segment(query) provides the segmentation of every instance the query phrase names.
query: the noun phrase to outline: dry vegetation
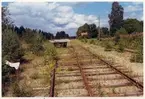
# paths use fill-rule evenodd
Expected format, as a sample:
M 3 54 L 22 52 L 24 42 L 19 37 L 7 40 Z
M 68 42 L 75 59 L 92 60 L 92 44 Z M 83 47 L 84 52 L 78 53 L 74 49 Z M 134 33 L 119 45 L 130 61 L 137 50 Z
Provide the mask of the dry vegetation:
M 15 96 L 19 97 L 34 96 L 49 96 L 50 77 L 50 73 L 53 68 L 55 61 L 54 61 L 52 56 L 54 56 L 55 52 L 54 52 L 55 50 L 52 45 L 48 42 L 44 42 L 44 45 L 43 45 L 46 50 L 45 49 L 44 54 L 40 55 L 37 55 L 31 52 L 29 44 L 26 44 L 23 40 L 22 45 L 22 46 L 25 51 L 25 56 L 24 54 L 23 59 L 25 59 L 25 62 L 20 65 L 20 70 L 18 78 L 18 80 L 13 83 L 6 95 L 7 96 Z M 53 51 L 49 49 L 51 49 L 52 47 Z M 52 54 L 54 55 L 51 56 L 51 54 Z
M 132 55 L 131 53 L 127 52 L 120 53 L 113 50 L 108 52 L 109 51 L 104 51 L 104 47 L 100 46 L 101 45 L 97 45 L 91 44 L 91 45 L 88 43 L 83 43 L 77 40 L 74 40 L 74 42 L 82 45 L 87 48 L 94 53 L 98 54 L 99 55 L 107 60 L 111 62 L 111 61 L 115 63 L 114 64 L 123 66 L 128 69 L 132 71 L 133 71 L 134 74 L 143 75 L 143 63 L 134 63 L 130 62 L 130 58 Z

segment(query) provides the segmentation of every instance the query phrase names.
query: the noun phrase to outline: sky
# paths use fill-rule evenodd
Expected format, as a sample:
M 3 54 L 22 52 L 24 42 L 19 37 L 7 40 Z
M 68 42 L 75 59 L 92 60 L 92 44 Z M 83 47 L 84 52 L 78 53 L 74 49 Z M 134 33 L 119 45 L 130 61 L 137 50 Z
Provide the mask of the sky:
M 86 23 L 90 24 L 95 23 L 97 27 L 99 22 L 98 19 L 99 15 L 100 17 L 100 23 L 101 27 L 109 27 L 108 20 L 109 22 L 108 14 L 111 12 L 112 2 L 46 2 L 38 3 L 31 2 L 27 3 L 13 2 L 4 2 L 3 1 L 2 6 L 7 6 L 9 11 L 11 15 L 10 16 L 16 26 L 18 26 L 18 27 L 22 25 L 25 27 L 28 27 L 34 29 L 41 29 L 44 31 L 53 33 L 55 35 L 57 31 L 64 31 L 71 36 L 77 35 L 76 34 L 77 29 L 80 25 L 81 26 Z M 131 18 L 136 18 L 139 20 L 143 20 L 143 3 L 141 2 L 119 2 L 119 3 L 124 9 L 124 19 Z

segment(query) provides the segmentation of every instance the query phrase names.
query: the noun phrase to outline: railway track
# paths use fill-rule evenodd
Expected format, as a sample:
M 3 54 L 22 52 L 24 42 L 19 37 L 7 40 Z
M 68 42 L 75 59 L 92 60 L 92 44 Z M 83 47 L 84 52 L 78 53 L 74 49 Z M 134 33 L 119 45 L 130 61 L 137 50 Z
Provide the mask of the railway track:
M 130 71 L 129 71 L 125 69 L 121 66 L 114 66 L 105 61 L 96 55 L 95 55 L 88 50 L 84 48 L 79 45 L 72 45 L 68 47 L 67 53 L 65 53 L 61 56 L 59 61 L 58 63 L 58 67 L 59 71 L 55 72 L 55 83 L 53 87 L 54 89 L 52 92 L 53 96 L 58 97 L 64 96 L 68 97 L 66 96 L 72 97 L 70 96 L 77 97 L 83 97 L 88 96 L 95 97 L 101 96 L 99 97 L 108 96 L 142 96 L 143 94 L 143 77 L 141 76 L 135 75 L 131 75 Z

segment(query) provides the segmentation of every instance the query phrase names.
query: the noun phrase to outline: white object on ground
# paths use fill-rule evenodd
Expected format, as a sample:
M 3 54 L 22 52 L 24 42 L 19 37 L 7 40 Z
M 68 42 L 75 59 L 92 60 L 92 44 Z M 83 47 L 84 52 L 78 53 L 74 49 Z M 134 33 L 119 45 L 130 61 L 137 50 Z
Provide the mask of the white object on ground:
M 10 67 L 14 67 L 16 70 L 19 68 L 20 64 L 20 62 L 12 63 L 6 60 L 6 64 L 10 66 Z

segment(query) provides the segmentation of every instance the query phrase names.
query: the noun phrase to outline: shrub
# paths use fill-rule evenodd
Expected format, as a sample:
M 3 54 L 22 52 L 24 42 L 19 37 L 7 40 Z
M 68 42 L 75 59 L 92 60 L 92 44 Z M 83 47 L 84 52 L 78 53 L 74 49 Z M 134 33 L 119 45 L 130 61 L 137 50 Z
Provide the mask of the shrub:
M 17 97 L 28 97 L 32 96 L 32 95 L 30 87 L 29 87 L 24 84 L 20 87 L 18 84 L 18 82 L 16 82 L 12 85 L 13 91 L 13 95 Z
M 6 29 L 2 34 L 2 54 L 3 58 L 8 59 L 6 60 L 16 61 L 21 59 L 23 55 L 24 55 L 23 50 L 21 46 L 20 42 L 17 35 L 16 34 L 16 33 L 9 29 Z
M 87 43 L 87 41 L 88 43 L 87 38 L 82 39 L 85 40 L 82 42 Z
M 128 34 L 126 30 L 126 29 L 121 27 L 120 29 L 116 31 L 116 33 L 123 34 Z
M 118 44 L 120 40 L 120 36 L 119 33 L 116 33 L 114 40 L 116 46 Z
M 90 44 L 95 44 L 95 40 L 90 40 Z
M 48 42 L 44 45 L 45 50 L 44 53 L 44 55 L 45 59 L 56 60 L 58 59 L 58 54 L 55 46 L 52 44 Z
M 44 50 L 44 49 L 41 43 L 37 42 L 31 46 L 31 49 L 32 53 L 38 56 L 42 54 L 41 52 L 45 51 Z
M 107 51 L 111 51 L 112 50 L 112 46 L 111 43 L 106 43 L 105 48 L 104 50 Z
M 133 62 L 143 63 L 143 55 L 141 54 L 133 54 L 131 57 L 130 61 Z
M 124 51 L 124 47 L 123 44 L 119 44 L 116 50 L 119 52 L 123 52 Z
M 133 62 L 143 63 L 143 45 L 140 45 L 137 51 L 139 52 L 137 54 L 133 54 L 131 57 L 130 61 Z

